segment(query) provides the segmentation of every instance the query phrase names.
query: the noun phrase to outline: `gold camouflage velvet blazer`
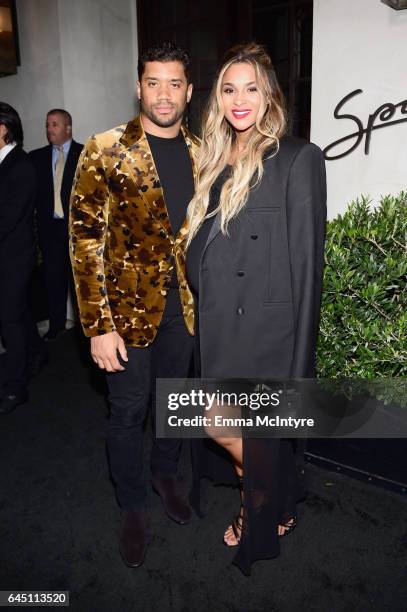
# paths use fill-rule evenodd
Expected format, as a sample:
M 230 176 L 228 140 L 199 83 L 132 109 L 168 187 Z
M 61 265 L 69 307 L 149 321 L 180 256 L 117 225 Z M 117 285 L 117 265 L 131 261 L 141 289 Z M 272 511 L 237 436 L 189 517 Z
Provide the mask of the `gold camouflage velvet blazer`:
M 164 310 L 173 267 L 175 262 L 183 314 L 188 331 L 192 336 L 194 325 L 194 311 L 193 298 L 186 281 L 184 248 L 186 235 L 186 220 L 176 236 L 173 236 L 167 210 L 154 161 L 139 116 L 128 123 L 89 138 L 79 159 L 71 197 L 70 220 L 70 253 L 81 320 L 85 335 L 89 337 L 117 331 L 128 346 L 147 347 L 155 338 Z M 182 127 L 183 134 L 191 157 L 194 179 L 196 175 L 194 159 L 199 141 Z

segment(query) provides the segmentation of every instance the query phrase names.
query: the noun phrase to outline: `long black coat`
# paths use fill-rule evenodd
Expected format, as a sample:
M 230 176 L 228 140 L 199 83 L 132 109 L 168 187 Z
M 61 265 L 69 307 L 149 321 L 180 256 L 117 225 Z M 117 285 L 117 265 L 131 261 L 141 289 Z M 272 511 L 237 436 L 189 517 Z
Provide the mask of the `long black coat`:
M 324 161 L 321 150 L 317 146 L 286 136 L 281 141 L 277 155 L 265 161 L 262 181 L 250 194 L 244 209 L 229 227 L 229 238 L 220 233 L 220 219 L 219 214 L 215 219 L 201 259 L 199 297 L 199 328 L 201 375 L 207 377 L 280 379 L 310 377 L 314 375 L 316 342 L 319 319 L 323 266 L 323 254 L 326 212 L 326 185 Z
M 54 208 L 54 188 L 52 168 L 52 144 L 32 151 L 28 154 L 35 167 L 38 181 L 38 189 L 36 203 L 37 218 L 40 242 L 43 249 L 47 244 L 47 236 L 49 232 L 53 232 Z M 73 140 L 72 141 L 65 164 L 61 188 L 61 199 L 64 212 L 64 217 L 66 229 L 68 233 L 69 206 L 70 196 L 74 177 L 77 164 L 83 145 Z

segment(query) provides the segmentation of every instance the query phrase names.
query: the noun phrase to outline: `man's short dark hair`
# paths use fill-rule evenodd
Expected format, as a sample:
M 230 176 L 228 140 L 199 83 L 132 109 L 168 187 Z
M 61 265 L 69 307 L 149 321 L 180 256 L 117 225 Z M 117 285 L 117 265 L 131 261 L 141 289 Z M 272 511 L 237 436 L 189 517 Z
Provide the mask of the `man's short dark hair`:
M 55 108 L 56 109 L 52 109 L 47 113 L 47 117 L 52 114 L 59 114 L 63 116 L 66 124 L 72 126 L 72 118 L 71 114 L 67 111 L 63 109 Z
M 23 130 L 21 121 L 18 112 L 12 107 L 8 104 L 0 101 L 0 124 L 6 125 L 7 132 L 4 138 L 5 143 L 7 144 L 15 142 L 19 145 L 23 146 Z
M 163 41 L 165 42 L 158 43 L 150 47 L 141 54 L 138 61 L 138 76 L 140 82 L 144 72 L 146 63 L 155 61 L 164 62 L 179 61 L 183 66 L 188 83 L 190 80 L 190 72 L 189 74 L 190 59 L 186 50 L 169 41 Z

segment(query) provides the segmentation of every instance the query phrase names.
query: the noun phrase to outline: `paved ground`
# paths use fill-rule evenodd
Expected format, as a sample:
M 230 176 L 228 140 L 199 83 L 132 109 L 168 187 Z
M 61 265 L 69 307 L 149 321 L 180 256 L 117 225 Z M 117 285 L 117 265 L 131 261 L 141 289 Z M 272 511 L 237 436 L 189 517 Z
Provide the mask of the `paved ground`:
M 113 495 L 106 464 L 104 434 L 107 413 L 103 379 L 90 364 L 83 346 L 72 329 L 50 347 L 51 362 L 32 383 L 29 403 L 0 420 L 0 589 L 70 590 L 72 610 L 80 612 L 105 611 L 182 612 L 197 611 L 286 612 L 307 611 L 407 611 L 407 509 L 406 498 L 310 465 L 305 466 L 309 492 L 299 511 L 299 527 L 282 543 L 282 553 L 278 560 L 257 562 L 249 579 L 230 563 L 234 553 L 221 544 L 223 531 L 238 505 L 237 491 L 205 484 L 206 518 L 182 527 L 171 522 L 164 516 L 160 500 L 150 491 L 149 496 L 151 542 L 145 564 L 136 570 L 126 569 L 117 553 L 117 539 L 120 517 Z M 186 489 L 189 481 L 189 454 L 186 446 L 182 459 L 182 472 Z

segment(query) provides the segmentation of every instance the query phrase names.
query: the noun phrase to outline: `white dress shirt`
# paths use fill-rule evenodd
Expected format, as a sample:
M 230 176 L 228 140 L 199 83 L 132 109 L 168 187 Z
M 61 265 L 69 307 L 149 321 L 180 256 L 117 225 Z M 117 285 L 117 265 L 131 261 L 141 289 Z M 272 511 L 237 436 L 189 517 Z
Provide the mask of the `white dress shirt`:
M 0 150 L 0 163 L 2 163 L 4 159 L 12 149 L 13 150 L 17 144 L 16 142 L 12 142 L 7 144 L 3 147 Z

